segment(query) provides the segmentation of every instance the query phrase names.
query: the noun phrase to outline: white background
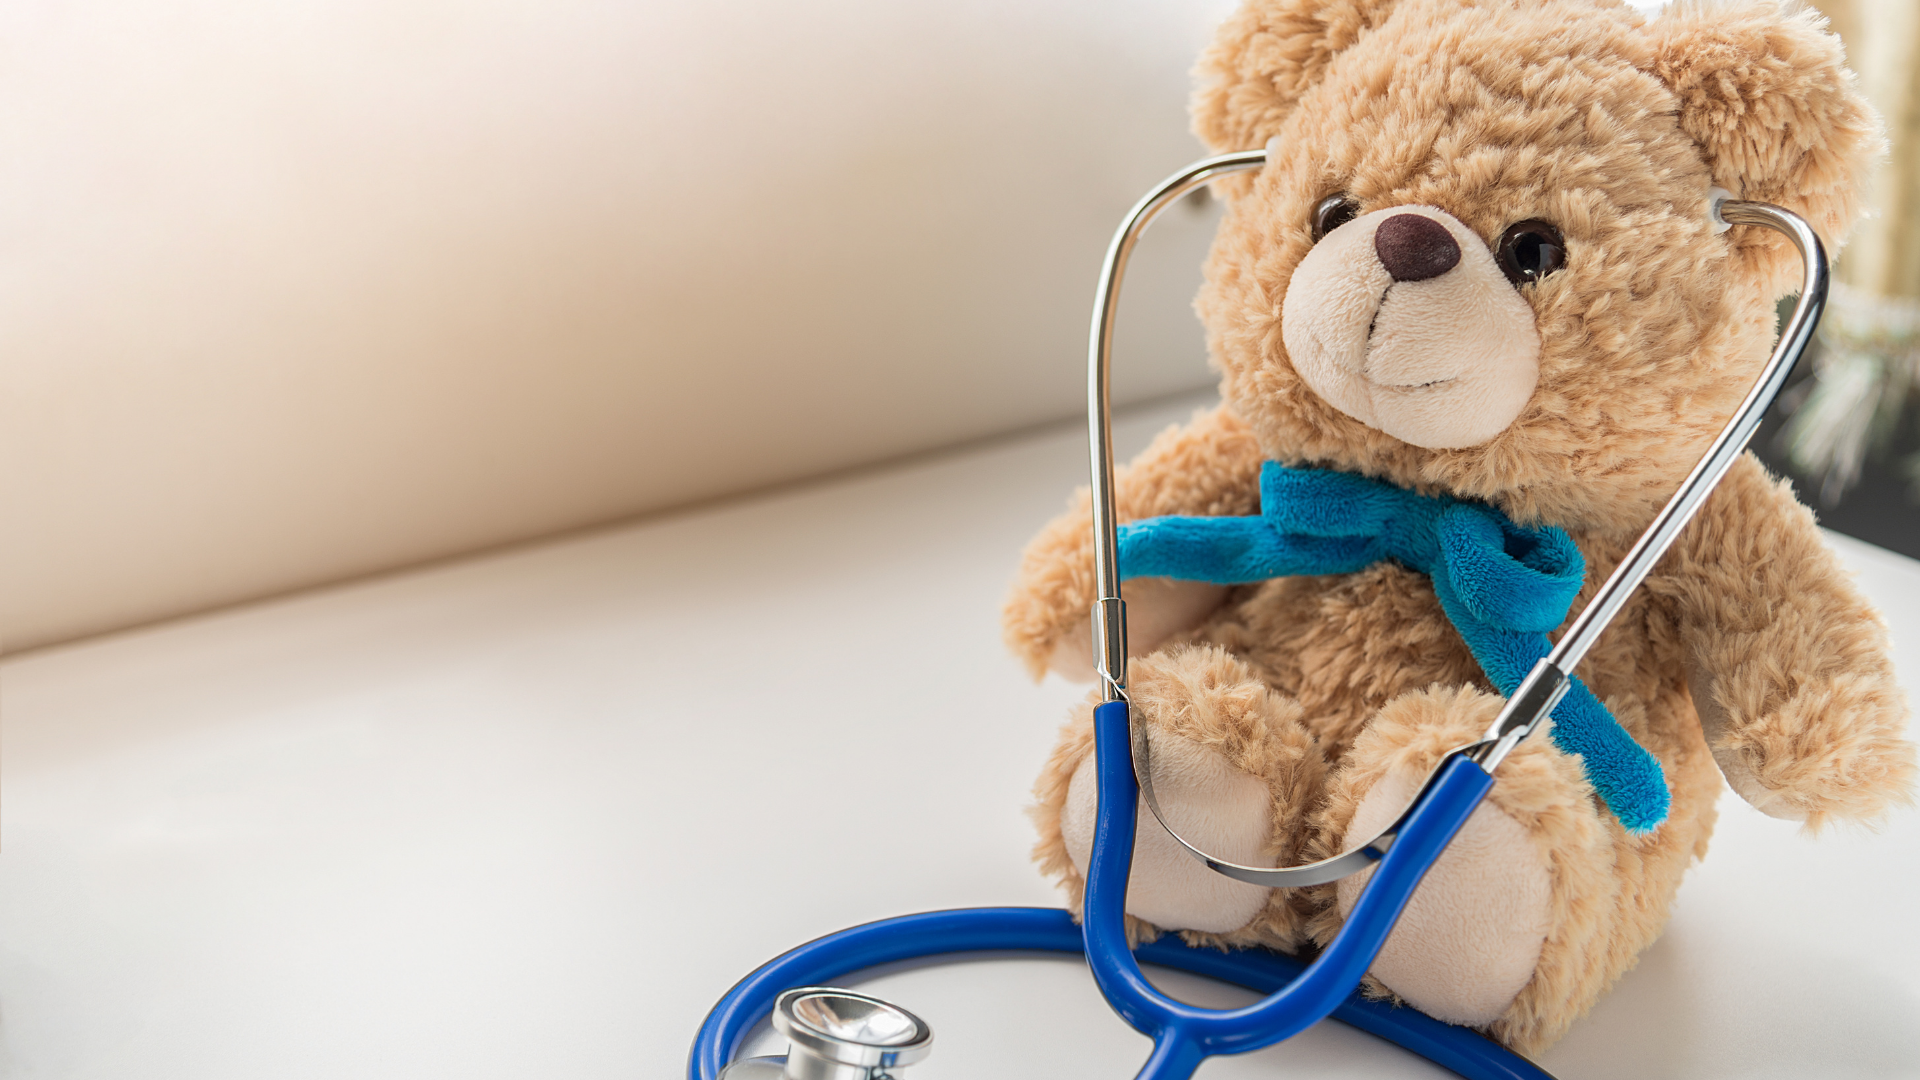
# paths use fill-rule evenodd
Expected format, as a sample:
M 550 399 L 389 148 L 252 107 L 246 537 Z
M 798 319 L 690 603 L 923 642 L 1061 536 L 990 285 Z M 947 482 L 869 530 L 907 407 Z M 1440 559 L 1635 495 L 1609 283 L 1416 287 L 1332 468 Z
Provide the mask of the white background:
M 0 778 L 0 1075 L 11 1080 L 678 1077 L 698 1020 L 737 977 L 790 946 L 843 926 L 931 907 L 1058 902 L 1028 863 L 1027 790 L 1078 687 L 1029 683 L 998 645 L 997 606 L 1021 545 L 1084 474 L 1082 432 L 1070 428 L 569 541 L 20 657 L 0 665 L 6 720 Z M 1686 878 L 1667 934 L 1543 1063 L 1566 1079 L 1920 1077 L 1920 935 L 1911 900 L 1920 883 L 1920 819 L 1905 810 L 1877 833 L 1844 828 L 1812 840 L 1724 795 L 1712 854 Z M 886 974 L 870 984 L 934 1024 L 937 1049 L 914 1080 L 1130 1078 L 1146 1046 L 1107 1011 L 1075 962 L 1032 959 Z M 1281 1047 L 1203 1066 L 1206 1077 L 1435 1077 L 1438 1071 L 1353 1031 L 1326 1024 Z M 1920 565 L 1860 544 L 1835 542 L 1892 622 L 1904 684 L 1920 685 Z M 1122 453 L 1183 409 L 1123 424 Z M 1181 980 L 1168 985 L 1216 1005 L 1234 995 Z

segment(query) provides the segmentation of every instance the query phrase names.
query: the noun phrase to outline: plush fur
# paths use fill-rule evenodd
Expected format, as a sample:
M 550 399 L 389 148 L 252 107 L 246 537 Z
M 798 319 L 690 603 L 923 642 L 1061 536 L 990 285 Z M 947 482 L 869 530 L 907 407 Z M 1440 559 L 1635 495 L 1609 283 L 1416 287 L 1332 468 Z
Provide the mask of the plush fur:
M 1610 0 L 1247 0 L 1201 60 L 1195 129 L 1214 151 L 1272 146 L 1268 168 L 1218 184 L 1228 203 L 1199 302 L 1225 404 L 1162 436 L 1118 476 L 1119 516 L 1256 513 L 1261 460 L 1328 467 L 1494 504 L 1519 521 L 1567 528 L 1589 562 L 1583 605 L 1733 412 L 1772 345 L 1774 299 L 1798 282 L 1798 257 L 1764 229 L 1713 230 L 1706 205 L 1711 187 L 1795 209 L 1836 249 L 1859 208 L 1859 182 L 1881 146 L 1876 124 L 1818 18 L 1756 1 L 1690 8 L 1649 20 Z M 1670 820 L 1649 835 L 1631 836 L 1598 804 L 1575 759 L 1538 734 L 1509 757 L 1452 870 L 1436 872 L 1374 966 L 1374 987 L 1531 1051 L 1561 1034 L 1657 937 L 1686 866 L 1705 852 L 1723 779 L 1766 812 L 1807 822 L 1871 819 L 1907 799 L 1915 765 L 1879 619 L 1842 573 L 1805 510 L 1749 456 L 1740 461 L 1577 672 L 1634 738 L 1661 760 L 1673 798 Z M 1248 822 L 1267 831 L 1259 855 L 1288 863 L 1342 851 L 1354 822 L 1385 816 L 1435 761 L 1482 731 L 1500 704 L 1420 574 L 1387 562 L 1350 575 L 1285 579 L 1231 589 L 1166 582 L 1129 586 L 1132 702 L 1159 748 L 1204 762 L 1167 781 L 1199 827 L 1252 851 Z M 1474 439 L 1432 437 L 1344 409 L 1304 375 L 1289 322 L 1327 316 L 1311 303 L 1314 205 L 1344 191 L 1360 219 L 1405 206 L 1460 226 L 1464 266 L 1492 251 L 1513 222 L 1551 221 L 1565 238 L 1566 268 L 1515 290 L 1538 341 L 1535 381 L 1518 407 L 1486 394 L 1455 406 Z M 1084 492 L 1030 544 L 1005 611 L 1006 640 L 1029 667 L 1085 674 L 1092 544 Z M 1187 919 L 1173 870 L 1138 935 L 1183 928 L 1194 941 L 1296 948 L 1335 933 L 1352 887 L 1277 890 Z M 1091 749 L 1090 704 L 1076 712 L 1036 786 L 1039 860 L 1078 904 L 1083 856 L 1067 840 L 1089 810 L 1074 781 Z M 1358 370 L 1393 359 L 1373 320 L 1343 323 L 1362 345 Z M 1441 353 L 1485 326 L 1458 320 L 1421 327 Z M 1495 894 L 1508 906 L 1492 922 L 1474 912 Z M 1228 911 L 1252 913 L 1244 924 L 1221 931 Z

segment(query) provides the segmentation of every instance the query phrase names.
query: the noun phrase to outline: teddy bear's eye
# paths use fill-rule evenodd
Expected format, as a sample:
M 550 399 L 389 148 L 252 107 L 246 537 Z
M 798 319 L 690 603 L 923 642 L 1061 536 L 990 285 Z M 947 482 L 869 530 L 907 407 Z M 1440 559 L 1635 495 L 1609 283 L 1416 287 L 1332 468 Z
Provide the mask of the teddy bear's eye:
M 1509 226 L 1501 236 L 1496 249 L 1496 259 L 1502 270 L 1516 287 L 1539 280 L 1563 267 L 1566 261 L 1565 241 L 1558 229 L 1550 223 L 1539 220 L 1525 220 Z
M 1345 193 L 1335 193 L 1320 200 L 1313 209 L 1311 228 L 1312 239 L 1316 244 L 1329 233 L 1356 218 L 1359 213 L 1359 206 Z

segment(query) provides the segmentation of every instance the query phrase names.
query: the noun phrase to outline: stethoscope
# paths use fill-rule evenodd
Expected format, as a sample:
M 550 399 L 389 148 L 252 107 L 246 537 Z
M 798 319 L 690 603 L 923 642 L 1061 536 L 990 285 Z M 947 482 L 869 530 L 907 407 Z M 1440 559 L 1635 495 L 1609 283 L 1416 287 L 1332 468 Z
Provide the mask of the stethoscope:
M 1482 738 L 1443 757 L 1409 808 L 1378 835 L 1333 858 L 1279 869 L 1247 866 L 1210 856 L 1169 827 L 1153 792 L 1145 731 L 1130 725 L 1127 694 L 1126 616 L 1118 566 L 1109 385 L 1111 347 L 1117 300 L 1130 253 L 1146 227 L 1178 197 L 1221 176 L 1260 168 L 1269 154 L 1262 149 L 1199 160 L 1157 186 L 1130 210 L 1107 250 L 1096 298 L 1089 351 L 1088 405 L 1098 599 L 1093 608 L 1094 649 L 1103 702 L 1095 708 L 1097 813 L 1080 926 L 1062 909 L 1009 907 L 926 912 L 861 925 L 809 942 L 769 962 L 735 985 L 707 1016 L 690 1051 L 689 1080 L 890 1080 L 929 1053 L 932 1030 L 914 1014 L 880 999 L 825 984 L 879 964 L 992 949 L 1084 953 L 1101 993 L 1120 1016 L 1155 1043 L 1136 1080 L 1185 1080 L 1207 1056 L 1253 1051 L 1287 1039 L 1329 1016 L 1385 1038 L 1471 1080 L 1552 1080 L 1541 1068 L 1473 1030 L 1447 1025 L 1413 1009 L 1366 999 L 1355 991 L 1417 885 L 1494 783 L 1492 773 L 1567 692 L 1571 673 L 1745 447 L 1804 350 L 1825 305 L 1828 277 L 1823 244 L 1803 219 L 1781 208 L 1712 194 L 1714 225 L 1755 224 L 1784 233 L 1802 257 L 1804 272 L 1798 302 L 1756 384 L 1698 464 L 1550 652 L 1521 683 Z M 1257 948 L 1231 953 L 1191 948 L 1170 934 L 1136 950 L 1127 946 L 1124 907 L 1140 800 L 1181 845 L 1216 873 L 1263 886 L 1297 887 L 1331 882 L 1372 866 L 1374 870 L 1336 938 L 1310 963 Z M 1146 980 L 1141 961 L 1219 979 L 1269 995 L 1253 1005 L 1231 1010 L 1202 1009 L 1168 998 Z M 753 1025 L 767 1016 L 790 1043 L 787 1057 L 732 1060 Z

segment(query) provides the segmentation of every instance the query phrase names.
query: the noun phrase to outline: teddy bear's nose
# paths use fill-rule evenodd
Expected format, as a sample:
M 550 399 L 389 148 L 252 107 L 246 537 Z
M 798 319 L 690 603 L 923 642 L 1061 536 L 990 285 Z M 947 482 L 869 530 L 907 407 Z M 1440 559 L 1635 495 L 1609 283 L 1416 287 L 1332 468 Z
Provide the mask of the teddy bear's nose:
M 1374 244 L 1378 259 L 1396 282 L 1419 281 L 1441 276 L 1458 264 L 1461 254 L 1459 245 L 1442 224 L 1429 217 L 1403 212 L 1387 219 L 1377 227 Z

